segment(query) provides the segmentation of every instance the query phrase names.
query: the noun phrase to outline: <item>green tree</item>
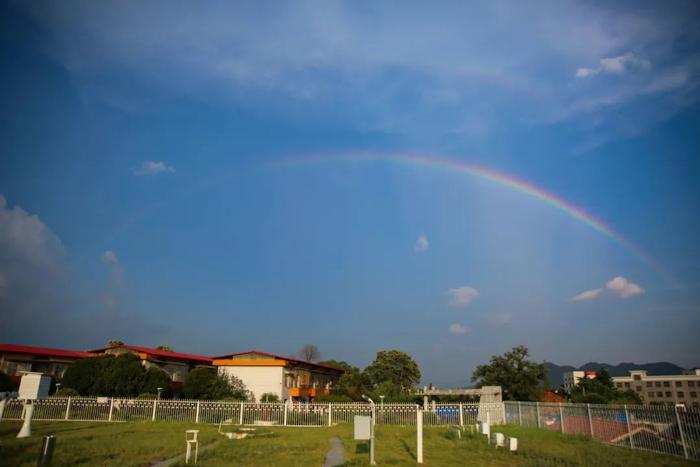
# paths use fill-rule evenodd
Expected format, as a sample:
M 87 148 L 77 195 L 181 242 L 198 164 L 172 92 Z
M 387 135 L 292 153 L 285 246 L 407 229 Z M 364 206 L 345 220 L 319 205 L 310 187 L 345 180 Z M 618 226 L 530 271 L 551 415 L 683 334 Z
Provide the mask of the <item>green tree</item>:
M 123 341 L 114 339 L 115 340 L 110 340 L 107 342 L 107 346 L 111 348 L 112 347 L 117 347 L 125 345 Z
M 142 385 L 140 391 L 142 393 L 151 393 L 158 394 L 158 387 L 165 390 L 161 393 L 161 397 L 167 397 L 170 392 L 171 377 L 164 371 L 156 367 L 150 367 L 146 372 L 143 378 Z
M 170 346 L 166 345 L 160 345 L 156 347 L 157 350 L 168 351 L 168 352 L 172 352 L 173 350 Z
M 570 396 L 570 401 L 578 403 L 611 404 L 641 404 L 642 402 L 640 397 L 635 391 L 629 390 L 622 391 L 615 388 L 614 384 L 607 371 L 601 368 L 597 373 L 596 378 L 582 378 L 571 391 Z
M 370 393 L 371 383 L 366 373 L 361 371 L 357 368 L 351 367 L 341 376 L 337 384 L 331 388 L 331 396 L 339 398 L 346 398 L 350 400 L 357 401 L 362 400 L 362 395 Z
M 477 366 L 471 379 L 479 386 L 501 386 L 504 400 L 537 401 L 542 399 L 547 379 L 547 371 L 545 365 L 528 360 L 529 353 L 527 347 L 520 345 L 503 355 L 491 357 L 489 364 Z
M 402 391 L 408 391 L 420 381 L 421 373 L 417 364 L 409 354 L 398 350 L 384 350 L 377 353 L 375 360 L 364 370 L 371 384 L 375 386 L 388 381 L 401 388 Z
M 203 368 L 195 368 L 188 373 L 182 392 L 184 397 L 190 399 L 203 399 L 216 400 L 227 399 L 246 400 L 250 399 L 250 394 L 241 380 L 233 376 L 227 377 L 209 369 Z
M 265 393 L 261 395 L 260 402 L 267 402 L 271 403 L 278 402 L 280 400 L 278 395 L 274 393 Z
M 318 362 L 318 364 L 340 369 L 347 371 L 348 371 L 355 367 L 344 361 L 339 361 L 331 359 L 330 360 L 326 360 Z
M 320 360 L 321 354 L 318 347 L 312 344 L 305 344 L 298 352 L 298 356 L 303 360 L 308 362 L 312 362 Z
M 13 383 L 11 379 L 8 375 L 3 372 L 0 372 L 0 392 L 9 392 L 14 390 L 15 388 Z

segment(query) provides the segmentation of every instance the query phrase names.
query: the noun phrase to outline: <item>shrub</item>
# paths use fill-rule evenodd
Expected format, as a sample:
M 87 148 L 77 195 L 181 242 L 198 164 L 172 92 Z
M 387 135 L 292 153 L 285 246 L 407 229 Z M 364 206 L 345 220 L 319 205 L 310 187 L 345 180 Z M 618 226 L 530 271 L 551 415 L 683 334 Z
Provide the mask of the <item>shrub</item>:
M 273 393 L 263 393 L 260 399 L 260 402 L 279 402 L 280 400 L 279 396 L 277 394 Z
M 156 399 L 157 397 L 157 395 L 152 393 L 140 393 L 137 398 L 140 399 Z
M 79 396 L 79 392 L 74 389 L 69 387 L 61 387 L 61 388 L 57 390 L 54 394 L 54 396 L 61 397 L 74 397 Z

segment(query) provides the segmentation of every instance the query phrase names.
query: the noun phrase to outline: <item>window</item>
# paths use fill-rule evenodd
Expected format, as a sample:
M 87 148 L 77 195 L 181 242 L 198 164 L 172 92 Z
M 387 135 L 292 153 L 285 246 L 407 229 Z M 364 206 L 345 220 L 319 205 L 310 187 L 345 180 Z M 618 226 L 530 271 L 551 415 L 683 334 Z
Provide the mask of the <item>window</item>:
M 697 398 L 697 392 L 693 391 L 691 392 L 690 393 L 690 397 L 693 398 Z
M 677 387 L 682 387 L 682 382 L 680 381 L 676 381 L 675 384 L 676 387 L 679 388 Z
M 671 397 L 671 393 L 672 392 L 669 391 L 665 392 L 665 397 Z
M 657 397 L 663 397 L 663 393 L 662 392 L 658 392 L 656 393 Z
M 633 378 L 635 381 L 639 381 L 641 380 L 641 376 L 639 375 L 634 375 Z
M 663 384 L 664 387 L 670 387 L 670 382 L 668 381 L 664 381 Z
M 684 397 L 684 392 L 682 391 L 677 391 L 677 397 L 680 398 L 684 398 L 685 396 Z
M 661 387 L 661 383 L 658 381 L 656 382 L 655 383 L 655 387 Z
M 695 381 L 688 381 L 688 386 L 691 387 L 695 387 Z
M 646 382 L 646 387 L 652 387 L 652 382 Z
M 625 388 L 630 388 L 630 384 L 629 382 L 625 382 L 624 385 Z
M 635 389 L 637 392 L 641 392 L 642 390 L 642 386 L 636 386 Z
M 649 391 L 648 393 L 648 397 L 654 397 L 654 393 L 653 391 Z
M 622 388 L 622 383 L 618 383 L 620 382 L 616 383 L 616 385 L 618 388 Z

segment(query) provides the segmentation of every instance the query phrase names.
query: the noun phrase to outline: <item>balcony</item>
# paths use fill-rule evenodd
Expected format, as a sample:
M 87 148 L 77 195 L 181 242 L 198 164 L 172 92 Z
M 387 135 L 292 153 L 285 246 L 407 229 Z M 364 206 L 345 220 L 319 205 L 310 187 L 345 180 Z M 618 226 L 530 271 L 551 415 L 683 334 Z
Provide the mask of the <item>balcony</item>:
M 330 390 L 326 388 L 316 388 L 305 386 L 301 387 L 289 388 L 289 395 L 292 397 L 317 397 L 323 395 L 330 395 Z

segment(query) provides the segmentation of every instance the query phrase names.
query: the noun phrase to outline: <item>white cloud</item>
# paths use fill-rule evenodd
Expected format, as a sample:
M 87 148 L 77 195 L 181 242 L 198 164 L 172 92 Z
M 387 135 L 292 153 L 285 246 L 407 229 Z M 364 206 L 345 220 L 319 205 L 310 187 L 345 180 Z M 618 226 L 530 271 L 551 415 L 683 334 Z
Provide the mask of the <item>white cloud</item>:
M 586 301 L 593 300 L 607 296 L 609 296 L 624 299 L 630 298 L 645 293 L 645 290 L 637 284 L 629 281 L 625 278 L 621 276 L 617 276 L 606 283 L 604 287 L 585 291 L 571 298 L 571 301 Z
M 422 252 L 428 250 L 428 249 L 430 245 L 429 241 L 426 235 L 423 234 L 418 237 L 414 246 L 414 250 L 417 252 Z
M 159 161 L 146 161 L 141 163 L 140 167 L 134 170 L 134 174 L 140 176 L 148 175 L 153 176 L 163 173 L 174 173 L 175 169 L 172 167 L 167 165 L 163 162 Z
M 469 330 L 466 326 L 456 323 L 450 325 L 448 329 L 451 334 L 459 335 L 463 335 L 468 334 Z
M 119 262 L 117 257 L 115 253 L 110 250 L 106 250 L 108 251 L 103 252 L 100 258 L 103 264 L 115 264 Z
M 615 57 L 603 58 L 599 60 L 599 66 L 596 68 L 579 68 L 576 72 L 575 76 L 578 78 L 585 78 L 603 73 L 616 74 L 621 74 L 626 71 L 631 66 L 641 70 L 648 70 L 651 68 L 651 64 L 648 60 L 639 58 L 629 51 L 628 53 Z
M 451 298 L 449 304 L 455 307 L 465 307 L 469 305 L 475 298 L 479 296 L 479 291 L 473 287 L 467 286 L 461 286 L 463 287 L 453 288 L 448 290 L 447 293 Z

